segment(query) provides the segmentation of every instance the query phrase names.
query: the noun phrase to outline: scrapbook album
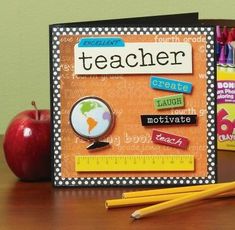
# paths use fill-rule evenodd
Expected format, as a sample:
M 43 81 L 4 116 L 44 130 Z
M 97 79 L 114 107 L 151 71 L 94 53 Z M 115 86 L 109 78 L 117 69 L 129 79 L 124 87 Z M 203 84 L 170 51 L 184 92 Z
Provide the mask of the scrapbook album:
M 78 23 L 50 25 L 51 105 L 52 124 L 53 182 L 54 186 L 135 186 L 178 185 L 212 183 L 216 183 L 216 112 L 214 42 L 214 28 L 209 26 L 201 26 L 197 21 L 194 14 L 168 16 Z

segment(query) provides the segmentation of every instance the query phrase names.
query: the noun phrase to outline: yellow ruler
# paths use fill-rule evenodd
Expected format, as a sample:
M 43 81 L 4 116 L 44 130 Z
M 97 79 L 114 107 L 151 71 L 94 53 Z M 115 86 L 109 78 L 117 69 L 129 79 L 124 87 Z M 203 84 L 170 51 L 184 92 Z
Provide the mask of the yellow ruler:
M 75 156 L 75 170 L 78 172 L 106 172 L 135 171 L 194 171 L 194 155 L 130 155 L 117 155 L 109 156 Z

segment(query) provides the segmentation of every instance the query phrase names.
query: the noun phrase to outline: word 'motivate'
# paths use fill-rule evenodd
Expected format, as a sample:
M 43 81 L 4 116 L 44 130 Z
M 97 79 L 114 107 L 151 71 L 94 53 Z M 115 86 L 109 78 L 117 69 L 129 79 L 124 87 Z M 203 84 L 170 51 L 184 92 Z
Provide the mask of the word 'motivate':
M 187 138 L 178 136 L 171 134 L 156 130 L 153 130 L 152 137 L 152 141 L 157 144 L 167 145 L 170 146 L 178 148 L 186 149 L 188 145 L 189 142 Z
M 154 104 L 155 108 L 159 110 L 163 109 L 179 107 L 183 107 L 184 105 L 184 98 L 183 94 L 178 94 L 176 95 L 172 95 L 156 98 L 154 98 Z
M 197 115 L 141 115 L 141 118 L 142 126 L 146 126 L 161 125 L 179 125 L 196 124 L 197 120 Z
M 158 89 L 161 90 L 177 92 L 190 94 L 192 90 L 192 83 L 188 82 L 181 81 L 177 80 L 173 80 L 168 78 L 157 77 L 153 76 L 155 77 L 151 77 L 150 83 L 150 87 L 154 89 Z
M 158 73 L 192 73 L 192 48 L 190 43 L 185 43 L 181 42 L 173 43 L 137 42 L 126 42 L 124 47 L 80 47 L 76 44 L 74 50 L 74 55 L 75 66 L 74 68 L 75 74 L 113 74 Z

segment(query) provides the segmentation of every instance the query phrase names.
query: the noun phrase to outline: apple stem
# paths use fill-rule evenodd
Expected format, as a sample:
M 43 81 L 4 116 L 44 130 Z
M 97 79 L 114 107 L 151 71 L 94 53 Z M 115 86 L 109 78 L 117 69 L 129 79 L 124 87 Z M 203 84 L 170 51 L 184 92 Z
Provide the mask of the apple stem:
M 36 120 L 39 120 L 39 113 L 38 109 L 36 105 L 36 102 L 34 101 L 32 101 L 31 104 L 35 109 L 36 115 Z

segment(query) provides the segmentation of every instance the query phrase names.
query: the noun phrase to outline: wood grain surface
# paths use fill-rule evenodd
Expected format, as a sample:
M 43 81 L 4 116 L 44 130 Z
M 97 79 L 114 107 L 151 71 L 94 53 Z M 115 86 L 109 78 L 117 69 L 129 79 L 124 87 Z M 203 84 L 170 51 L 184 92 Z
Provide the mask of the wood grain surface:
M 86 229 L 90 230 L 133 229 L 177 229 L 181 230 L 186 229 L 197 229 L 201 230 L 208 229 L 217 230 L 235 229 L 234 216 L 235 218 L 235 198 L 220 199 L 204 201 L 199 202 L 175 209 L 166 211 L 160 214 L 152 216 L 133 222 L 129 215 L 138 208 L 134 207 L 128 208 L 121 208 L 110 210 L 106 210 L 104 205 L 105 199 L 120 198 L 123 191 L 129 191 L 146 189 L 142 187 L 138 188 L 78 188 L 63 189 L 53 188 L 50 182 L 30 183 L 19 181 L 12 173 L 6 164 L 2 148 L 2 136 L 0 136 L 0 176 L 1 180 L 0 187 L 0 230 L 22 229 L 26 230 L 49 229 Z M 218 156 L 218 166 L 219 170 L 218 177 L 220 182 L 235 180 L 235 152 L 219 151 Z

